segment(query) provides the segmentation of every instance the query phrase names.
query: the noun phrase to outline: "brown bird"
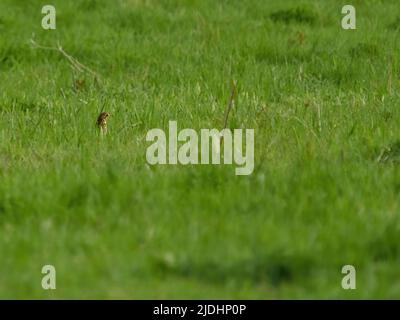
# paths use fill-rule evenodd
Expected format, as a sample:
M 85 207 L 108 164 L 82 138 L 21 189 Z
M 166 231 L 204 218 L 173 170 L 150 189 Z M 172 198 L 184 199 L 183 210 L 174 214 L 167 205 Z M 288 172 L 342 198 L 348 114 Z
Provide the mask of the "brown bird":
M 102 134 L 106 134 L 107 132 L 107 120 L 108 118 L 111 114 L 108 112 L 101 112 L 97 119 L 97 121 L 96 123 L 99 128 L 100 129 Z

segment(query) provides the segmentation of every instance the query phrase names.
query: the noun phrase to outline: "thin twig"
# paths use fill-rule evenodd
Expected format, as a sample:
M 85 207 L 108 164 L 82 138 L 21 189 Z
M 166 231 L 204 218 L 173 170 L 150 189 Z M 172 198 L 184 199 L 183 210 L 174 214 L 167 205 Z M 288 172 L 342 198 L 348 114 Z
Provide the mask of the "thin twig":
M 228 102 L 227 107 L 225 111 L 224 119 L 224 123 L 223 128 L 226 129 L 227 127 L 229 115 L 231 110 L 233 106 L 233 103 L 235 99 L 237 92 L 237 90 L 236 85 L 234 81 L 232 81 L 232 89 L 229 101 Z
M 101 79 L 100 75 L 88 67 L 79 62 L 78 60 L 67 53 L 65 51 L 59 43 L 58 43 L 57 47 L 51 47 L 39 45 L 32 37 L 30 40 L 30 42 L 34 48 L 45 50 L 49 50 L 56 51 L 62 54 L 68 61 L 73 69 L 79 72 L 83 72 L 85 71 L 94 76 L 96 80 L 100 81 Z
M 228 124 L 228 120 L 230 112 L 233 106 L 233 103 L 237 94 L 237 90 L 235 81 L 232 81 L 232 88 L 230 97 L 225 111 L 224 120 L 223 129 L 226 129 Z M 220 145 L 221 147 L 224 140 L 224 139 L 223 135 L 221 135 L 220 140 Z

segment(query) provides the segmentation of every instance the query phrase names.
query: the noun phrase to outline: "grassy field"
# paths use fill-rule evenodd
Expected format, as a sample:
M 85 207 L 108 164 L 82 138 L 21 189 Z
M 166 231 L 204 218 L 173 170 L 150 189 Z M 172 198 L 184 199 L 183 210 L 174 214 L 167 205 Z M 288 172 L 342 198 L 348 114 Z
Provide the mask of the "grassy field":
M 98 0 L 50 1 L 57 8 L 57 30 L 43 30 L 41 8 L 47 1 L 1 0 L 0 5 L 0 298 L 253 298 L 258 299 L 305 298 L 400 298 L 400 94 L 400 10 L 397 0 L 352 0 L 357 10 L 357 30 L 346 31 L 341 28 L 341 8 L 348 2 L 336 0 L 230 1 L 200 0 L 167 1 L 145 0 Z M 230 94 L 232 80 L 237 82 L 238 98 L 229 120 L 229 128 L 255 128 L 255 170 L 251 176 L 235 176 L 233 166 L 147 166 L 145 133 L 152 128 L 168 128 L 168 120 L 177 120 L 179 128 L 222 128 L 225 108 Z M 99 75 L 98 80 L 90 73 L 73 70 L 68 60 L 57 51 L 37 48 L 29 42 L 33 37 L 38 45 L 54 47 L 60 44 L 66 52 Z M 41 286 L 41 267 L 48 263 L 57 269 L 57 289 L 45 291 Z M 357 290 L 343 290 L 341 268 L 347 264 L 355 265 L 357 272 Z M 100 140 L 94 124 L 98 114 L 103 109 L 112 113 L 107 136 Z

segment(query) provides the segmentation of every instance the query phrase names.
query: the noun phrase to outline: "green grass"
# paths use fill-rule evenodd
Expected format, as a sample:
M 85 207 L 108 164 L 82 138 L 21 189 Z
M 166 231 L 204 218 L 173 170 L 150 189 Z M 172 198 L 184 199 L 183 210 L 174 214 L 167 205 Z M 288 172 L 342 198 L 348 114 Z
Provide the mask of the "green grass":
M 340 24 L 343 1 L 267 0 L 236 1 L 190 0 L 181 1 L 131 0 L 52 1 L 57 10 L 57 30 L 48 32 L 41 27 L 43 1 L 3 0 L 0 4 L 0 298 L 305 298 L 400 298 L 400 175 L 399 158 L 400 130 L 400 66 L 399 49 L 400 11 L 397 0 L 352 1 L 357 10 L 357 31 L 344 31 Z M 255 170 L 251 176 L 234 176 L 234 166 L 148 166 L 145 159 L 147 130 L 158 127 L 167 129 L 169 120 L 178 120 L 178 128 L 221 128 L 232 79 L 238 83 L 238 99 L 229 121 L 230 128 L 255 128 Z M 65 51 L 101 75 L 102 81 L 97 83 L 90 74 L 74 72 L 65 57 L 55 51 L 35 49 L 28 43 L 33 34 L 40 45 L 55 46 L 60 43 Z M 47 292 L 41 288 L 41 267 L 46 264 L 55 265 L 57 272 L 57 290 Z M 347 264 L 355 265 L 357 272 L 357 290 L 347 292 L 341 288 L 341 267 Z M 103 107 L 112 113 L 107 137 L 100 140 L 94 126 L 97 115 Z M 73 89 L 76 78 L 84 82 L 82 89 Z

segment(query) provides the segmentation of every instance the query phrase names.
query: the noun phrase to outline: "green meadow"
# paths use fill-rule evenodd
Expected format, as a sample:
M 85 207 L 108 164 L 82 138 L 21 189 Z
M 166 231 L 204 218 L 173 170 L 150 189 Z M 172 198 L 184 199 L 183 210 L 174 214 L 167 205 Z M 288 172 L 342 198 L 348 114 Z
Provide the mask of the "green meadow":
M 352 0 L 357 12 L 357 30 L 342 30 L 342 7 L 350 3 L 340 0 L 247 0 L 114 0 L 35 1 L 1 0 L 0 5 L 0 298 L 26 299 L 190 299 L 319 299 L 400 298 L 400 8 L 397 0 Z M 167 130 L 170 119 L 178 122 L 178 129 L 223 128 L 225 112 L 234 81 L 238 87 L 227 128 L 255 129 L 255 168 L 250 176 L 235 176 L 235 165 L 148 165 L 146 161 L 146 134 L 152 127 Z M 43 30 L 41 8 L 50 3 L 57 9 L 56 30 Z M 56 290 L 42 290 L 42 266 L 50 264 L 56 268 Z M 342 289 L 342 266 L 353 265 L 356 269 L 357 290 Z M 100 111 L 111 112 L 107 135 L 100 137 L 95 124 Z M 87 68 L 78 68 L 72 61 L 77 61 Z

